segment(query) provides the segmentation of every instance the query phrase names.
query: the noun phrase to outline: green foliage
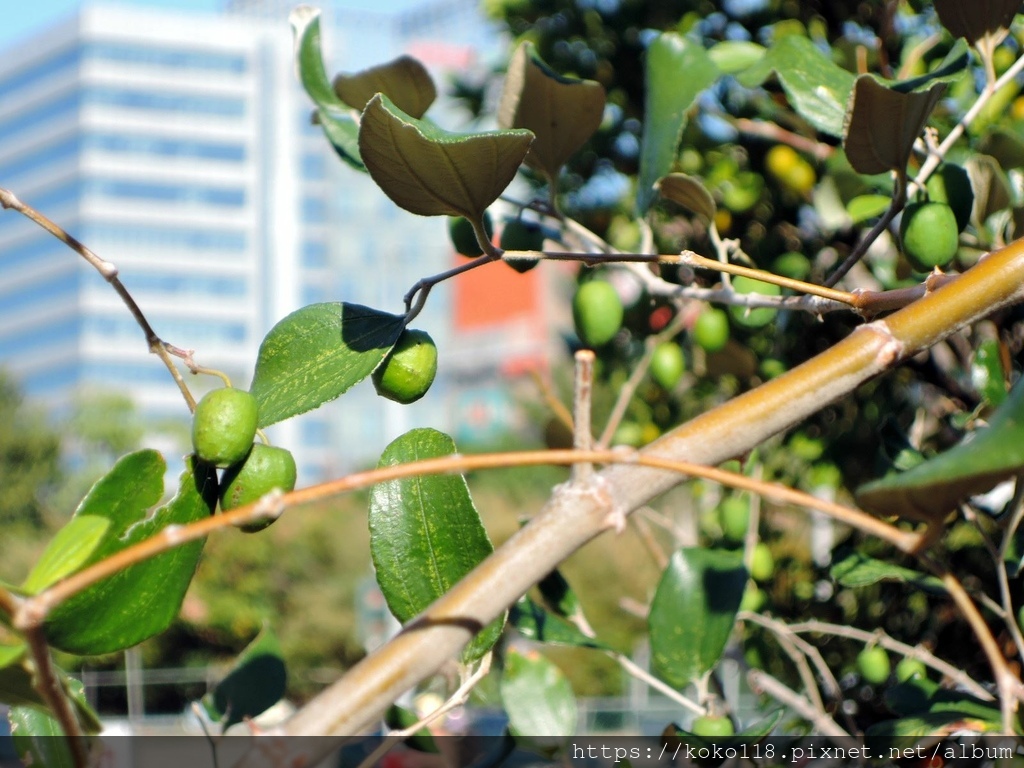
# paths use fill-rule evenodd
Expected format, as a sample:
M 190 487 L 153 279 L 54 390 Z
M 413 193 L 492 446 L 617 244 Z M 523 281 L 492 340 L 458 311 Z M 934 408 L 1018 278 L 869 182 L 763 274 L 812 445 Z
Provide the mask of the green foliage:
M 0 522 L 6 527 L 20 522 L 39 527 L 43 521 L 43 507 L 40 500 L 40 493 L 56 483 L 60 477 L 59 465 L 60 437 L 47 423 L 43 415 L 24 404 L 19 388 L 11 378 L 0 372 L 0 419 L 5 426 L 0 432 L 0 477 L 5 478 L 0 484 Z

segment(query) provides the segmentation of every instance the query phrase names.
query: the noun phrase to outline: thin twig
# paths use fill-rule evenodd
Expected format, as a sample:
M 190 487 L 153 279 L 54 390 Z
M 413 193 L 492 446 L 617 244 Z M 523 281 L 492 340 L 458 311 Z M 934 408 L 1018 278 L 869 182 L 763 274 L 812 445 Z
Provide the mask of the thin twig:
M 558 398 L 549 379 L 541 375 L 540 371 L 534 370 L 530 370 L 531 375 L 539 389 L 544 400 L 554 415 L 570 432 L 574 432 L 574 427 L 572 414 L 562 401 Z
M 817 732 L 829 738 L 839 745 L 850 745 L 854 743 L 853 737 L 822 710 L 815 707 L 809 700 L 795 692 L 767 673 L 758 669 L 750 669 L 747 674 L 748 685 L 757 693 L 764 693 L 792 709 L 805 719 L 811 722 Z
M 699 716 L 707 714 L 706 709 L 699 704 L 691 700 L 678 691 L 652 675 L 623 654 L 610 650 L 605 650 L 606 655 L 618 663 L 626 673 L 639 680 Z
M 55 666 L 42 627 L 17 627 L 23 631 L 35 667 L 34 686 L 59 724 L 68 744 L 76 768 L 85 768 L 88 764 L 88 750 L 84 733 L 76 715 L 70 698 L 61 681 Z
M 747 277 L 799 292 L 856 307 L 856 296 L 852 293 L 825 287 L 762 270 L 754 269 L 730 263 L 724 263 L 706 258 L 688 250 L 681 253 L 681 263 L 698 268 L 713 270 L 734 275 Z
M 644 545 L 651 557 L 656 567 L 660 572 L 668 565 L 669 557 L 659 545 L 643 515 L 639 514 L 634 514 L 630 518 L 641 541 Z
M 840 685 L 818 649 L 791 630 L 789 626 L 782 622 L 768 616 L 748 611 L 742 611 L 737 614 L 738 620 L 757 624 L 769 630 L 779 637 L 785 637 L 793 646 L 810 659 L 822 680 L 828 696 L 832 698 L 838 699 L 842 693 Z
M 591 422 L 593 379 L 593 371 L 595 356 L 593 350 L 583 349 L 576 352 L 575 357 L 573 438 L 574 448 L 581 451 L 589 451 L 593 446 L 593 439 Z M 583 462 L 572 466 L 572 477 L 574 482 L 584 482 L 592 477 L 594 472 L 593 463 Z

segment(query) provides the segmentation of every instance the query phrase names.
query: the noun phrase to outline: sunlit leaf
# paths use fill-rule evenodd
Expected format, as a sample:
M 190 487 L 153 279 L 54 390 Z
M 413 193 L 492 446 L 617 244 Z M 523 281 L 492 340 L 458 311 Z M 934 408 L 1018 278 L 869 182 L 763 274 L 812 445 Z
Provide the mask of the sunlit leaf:
M 681 549 L 674 553 L 663 573 L 651 604 L 648 620 L 653 667 L 662 678 L 675 687 L 683 687 L 714 667 L 720 658 L 733 627 L 748 579 L 741 552 L 694 547 Z
M 278 640 L 269 627 L 265 626 L 252 642 L 242 651 L 228 675 L 204 699 L 204 706 L 212 719 L 222 722 L 222 730 L 226 731 L 231 725 L 259 715 L 279 701 L 285 692 L 287 678 L 285 665 Z
M 50 613 L 45 624 L 47 639 L 55 648 L 82 655 L 108 653 L 130 647 L 166 629 L 175 618 L 195 571 L 204 544 L 202 540 L 183 545 L 120 571 L 58 605 Z M 154 512 L 149 511 L 163 496 L 163 476 L 167 465 L 156 451 L 144 450 L 122 457 L 110 472 L 95 484 L 75 513 L 105 518 L 110 522 L 106 534 L 85 564 L 90 565 L 155 535 L 169 526 L 179 526 L 211 516 L 216 505 L 217 483 L 215 468 L 189 457 L 180 478 L 178 492 L 172 500 Z
M 402 330 L 402 318 L 359 305 L 334 302 L 306 306 L 287 316 L 271 329 L 261 344 L 250 390 L 258 402 L 260 426 L 266 426 L 315 408 L 338 397 L 354 385 L 371 374 L 395 344 Z
M 603 86 L 594 81 L 563 77 L 549 68 L 539 56 L 531 43 L 525 41 L 517 48 L 510 62 L 498 110 L 498 124 L 503 128 L 518 128 L 531 130 L 536 137 L 525 159 L 526 164 L 544 174 L 551 180 L 557 179 L 561 167 L 577 152 L 599 127 L 603 116 L 606 98 Z
M 767 50 L 762 46 L 752 42 L 739 40 L 727 40 L 715 44 L 708 49 L 708 54 L 713 63 L 725 74 L 735 74 L 748 68 L 763 59 Z
M 371 493 L 369 507 L 370 546 L 378 583 L 392 613 L 402 623 L 410 621 L 450 589 L 492 552 L 493 548 L 471 498 L 465 479 L 460 475 L 445 474 L 388 481 L 376 485 Z M 455 445 L 449 436 L 432 429 L 415 429 L 396 439 L 385 450 L 377 466 L 386 467 L 455 453 Z M 502 616 L 478 632 L 464 652 L 466 661 L 484 656 L 500 635 L 506 617 Z
M 57 533 L 49 543 L 23 584 L 22 588 L 26 593 L 35 594 L 74 572 L 86 562 L 104 537 L 109 526 L 109 521 L 105 518 L 86 515 L 76 515 L 63 527 Z
M 892 201 L 888 196 L 876 194 L 866 194 L 855 197 L 847 204 L 846 209 L 852 223 L 860 224 L 877 217 L 884 213 L 889 207 Z
M 705 187 L 701 179 L 679 173 L 672 173 L 659 180 L 655 186 L 662 197 L 676 203 L 686 209 L 703 217 L 709 221 L 713 220 L 716 212 L 716 205 L 714 199 Z
M 501 699 L 510 722 L 510 727 L 514 734 L 521 737 L 550 738 L 572 736 L 576 730 L 578 717 L 576 701 L 569 681 L 555 664 L 536 651 L 521 652 L 511 648 L 506 655 L 500 683 Z
M 955 447 L 928 460 L 905 472 L 892 474 L 863 486 L 857 490 L 857 501 L 866 509 L 881 515 L 898 515 L 912 519 L 925 520 L 943 517 L 955 508 L 957 503 L 969 497 L 989 490 L 1002 481 L 1019 473 L 1024 464 L 1024 379 L 1014 387 L 1005 403 L 993 414 L 988 426 L 977 429 Z
M 637 193 L 637 208 L 641 214 L 646 213 L 656 196 L 654 184 L 672 170 L 683 129 L 687 121 L 687 113 L 700 94 L 722 75 L 700 43 L 686 39 L 674 33 L 667 32 L 659 35 L 649 46 L 646 53 L 646 90 L 644 122 Z
M 451 133 L 409 116 L 395 106 L 387 96 L 378 93 L 368 104 L 363 114 L 359 134 L 359 144 L 363 160 L 375 182 L 397 205 L 415 214 L 462 216 L 471 220 L 478 220 L 485 210 L 508 186 L 526 155 L 534 135 L 530 131 L 518 129 L 466 134 Z
M 411 56 L 403 55 L 389 62 L 350 74 L 343 73 L 336 76 L 333 82 L 333 92 L 345 104 L 361 112 L 376 93 L 384 93 L 399 109 L 415 118 L 421 118 L 437 97 L 435 85 L 423 64 Z

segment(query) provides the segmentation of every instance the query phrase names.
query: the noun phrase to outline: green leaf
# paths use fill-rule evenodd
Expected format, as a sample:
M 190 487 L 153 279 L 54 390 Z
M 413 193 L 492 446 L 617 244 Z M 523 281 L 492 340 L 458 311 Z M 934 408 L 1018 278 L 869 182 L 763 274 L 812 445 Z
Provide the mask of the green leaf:
M 1005 36 L 1016 13 L 1021 10 L 1020 0 L 974 0 L 967 2 L 960 0 L 935 0 L 934 5 L 941 24 L 955 37 L 964 37 L 974 44 L 986 36 L 992 37 L 991 45 L 995 45 Z
M 478 221 L 486 208 L 498 198 L 512 180 L 528 151 L 534 134 L 520 129 L 468 134 L 451 133 L 409 116 L 395 106 L 387 96 L 379 93 L 370 100 L 363 114 L 359 134 L 360 152 L 371 176 L 394 203 L 415 214 L 460 216 Z
M 269 627 L 265 627 L 242 652 L 229 673 L 204 699 L 204 705 L 211 718 L 222 722 L 222 732 L 239 722 L 258 716 L 279 701 L 285 693 L 287 678 L 285 665 L 278 640 Z
M 846 209 L 853 224 L 860 224 L 877 217 L 884 213 L 889 207 L 892 201 L 890 197 L 878 194 L 866 194 L 855 197 L 847 204 Z
M 414 712 L 396 704 L 392 704 L 385 714 L 384 718 L 386 726 L 393 730 L 405 730 L 415 725 L 420 719 Z M 429 728 L 423 727 L 411 735 L 405 738 L 403 743 L 411 748 L 422 752 L 434 754 L 439 753 L 439 749 Z
M 971 376 L 972 384 L 985 400 L 993 406 L 998 406 L 1005 402 L 1007 396 L 1000 344 L 997 339 L 985 339 L 978 347 L 974 355 L 971 367 Z
M 653 668 L 667 682 L 680 689 L 713 668 L 719 660 L 733 627 L 748 579 L 741 552 L 694 547 L 681 549 L 674 553 L 662 576 L 651 604 L 648 620 Z
M 345 104 L 335 94 L 324 69 L 320 39 L 320 10 L 307 6 L 299 6 L 289 15 L 295 38 L 295 56 L 300 80 L 304 88 L 317 107 L 316 117 L 328 139 L 340 157 L 355 169 L 365 171 L 365 167 L 360 157 L 358 142 L 358 112 Z
M 1002 715 L 997 704 L 983 701 L 964 692 L 942 688 L 936 681 L 918 677 L 888 688 L 885 692 L 884 697 L 886 706 L 897 715 L 904 716 L 945 713 L 953 719 L 962 718 L 974 718 L 987 722 L 999 724 Z
M 959 731 L 998 732 L 1001 728 L 1000 723 L 981 720 L 970 716 L 963 716 L 953 712 L 933 712 L 899 719 L 875 723 L 865 731 L 865 745 L 876 754 L 889 754 L 891 749 L 904 749 L 916 739 L 931 736 L 949 736 Z
M 541 643 L 610 650 L 609 646 L 597 639 L 586 635 L 572 623 L 546 610 L 528 597 L 522 597 L 509 613 L 509 621 L 524 637 Z
M 646 54 L 646 93 L 644 123 L 637 195 L 637 209 L 642 214 L 646 213 L 656 196 L 654 184 L 672 170 L 681 136 L 687 120 L 687 112 L 701 93 L 718 79 L 721 74 L 701 44 L 669 32 L 659 35 L 650 45 Z
M 946 591 L 940 580 L 935 577 L 862 554 L 855 551 L 831 565 L 830 575 L 837 582 L 843 586 L 852 588 L 863 587 L 883 581 L 889 581 L 911 584 L 932 594 L 945 594 Z
M 576 731 L 578 717 L 576 701 L 569 681 L 556 665 L 538 652 L 533 650 L 522 652 L 511 648 L 506 655 L 500 685 L 502 703 L 509 718 L 510 728 L 515 735 L 520 737 L 551 738 L 572 736 Z
M 860 173 L 869 174 L 904 170 L 912 152 L 914 143 L 919 137 L 932 111 L 946 90 L 945 83 L 935 83 L 926 91 L 913 91 L 905 93 L 888 86 L 872 75 L 863 75 L 856 80 L 844 130 L 844 149 L 851 166 Z
M 403 318 L 355 304 L 333 302 L 310 305 L 290 314 L 271 329 L 261 344 L 250 390 L 259 405 L 259 426 L 264 427 L 313 409 L 340 396 L 351 387 L 371 374 L 395 344 L 402 330 Z
M 66 525 L 61 528 L 47 546 L 21 587 L 27 594 L 36 594 L 77 570 L 87 561 L 105 535 L 110 521 L 104 518 L 87 515 L 75 515 Z
M 198 563 L 204 541 L 195 541 L 175 548 L 143 562 L 124 569 L 62 603 L 51 612 L 45 624 L 47 638 L 51 645 L 62 650 L 82 655 L 109 653 L 127 648 L 165 630 L 175 618 Z M 217 482 L 215 469 L 190 457 L 180 478 L 178 492 L 172 500 L 151 514 L 149 510 L 162 497 L 165 462 L 157 451 L 145 450 L 122 457 L 108 474 L 96 483 L 76 511 L 76 516 L 97 516 L 110 521 L 106 534 L 84 565 L 91 565 L 155 535 L 168 526 L 179 526 L 211 516 L 216 506 Z
M 717 43 L 708 49 L 708 56 L 723 74 L 735 74 L 752 66 L 763 59 L 767 50 L 762 46 L 752 42 L 736 40 L 728 40 Z
M 492 552 L 493 548 L 471 498 L 465 478 L 448 474 L 392 480 L 376 485 L 371 493 L 369 505 L 370 548 L 378 582 L 393 615 L 403 624 L 414 618 L 445 593 Z M 415 429 L 396 439 L 385 450 L 377 466 L 388 467 L 419 460 L 452 455 L 457 451 L 451 437 L 432 429 Z M 481 630 L 462 654 L 467 662 L 484 655 L 499 637 L 506 619 L 503 615 Z
M 14 747 L 23 765 L 41 768 L 76 768 L 70 748 L 56 719 L 46 711 L 37 707 L 15 706 L 8 713 Z
M 774 71 L 794 110 L 821 132 L 836 137 L 842 137 L 847 104 L 855 81 L 854 75 L 838 66 L 808 38 L 795 35 L 786 35 L 775 42 L 761 61 L 738 75 L 739 82 L 746 87 L 754 87 L 762 83 Z
M 555 569 L 543 578 L 537 585 L 538 590 L 546 605 L 559 616 L 569 618 L 567 617 L 583 616 L 582 607 L 576 594 L 559 570 Z
M 991 156 L 975 154 L 968 159 L 965 164 L 975 196 L 971 219 L 979 229 L 990 216 L 1007 208 L 1011 202 L 1010 184 L 1000 164 Z
M 896 515 L 925 521 L 944 516 L 954 509 L 957 503 L 973 495 L 988 491 L 998 483 L 1019 473 L 1024 464 L 1024 378 L 1014 388 L 1002 406 L 995 411 L 987 428 L 976 429 L 955 447 L 924 462 L 905 472 L 889 475 L 859 488 L 856 495 L 859 503 L 866 509 L 881 515 Z
M 536 136 L 525 159 L 526 164 L 546 175 L 552 183 L 557 179 L 561 168 L 597 130 L 603 118 L 606 96 L 602 85 L 594 81 L 563 77 L 549 68 L 539 56 L 531 43 L 525 41 L 516 50 L 511 59 L 498 108 L 498 124 L 503 128 L 529 129 Z
M 47 706 L 35 686 L 35 668 L 29 657 L 25 643 L 12 646 L 0 646 L 0 703 L 15 707 L 30 707 L 46 711 Z M 59 679 L 75 707 L 80 724 L 85 732 L 91 734 L 99 733 L 103 727 L 97 715 L 89 705 L 85 697 L 84 688 L 79 681 L 69 678 L 58 668 Z
M 420 119 L 437 97 L 435 85 L 423 64 L 411 56 L 403 55 L 389 62 L 351 74 L 339 74 L 333 81 L 333 91 L 342 102 L 361 112 L 376 93 L 385 93 L 403 112 Z
M 716 205 L 714 199 L 705 187 L 701 179 L 680 173 L 673 173 L 664 177 L 657 182 L 655 186 L 662 197 L 676 203 L 690 211 L 704 217 L 707 221 L 713 221 L 716 211 Z

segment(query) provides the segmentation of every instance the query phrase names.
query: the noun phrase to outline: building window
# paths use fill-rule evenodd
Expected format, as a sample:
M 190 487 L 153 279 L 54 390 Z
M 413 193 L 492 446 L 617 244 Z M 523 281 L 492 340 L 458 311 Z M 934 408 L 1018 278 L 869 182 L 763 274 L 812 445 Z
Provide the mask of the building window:
M 320 241 L 305 240 L 301 246 L 301 261 L 303 267 L 316 269 L 329 267 L 327 243 Z
M 118 41 L 98 41 L 86 43 L 84 47 L 85 55 L 88 59 L 143 64 L 178 69 L 187 69 L 226 72 L 238 74 L 244 73 L 247 68 L 245 55 L 193 49 L 189 50 L 183 49 L 162 48 L 157 46 L 132 44 Z
M 186 249 L 190 251 L 212 251 L 244 253 L 248 246 L 247 234 L 243 231 L 176 228 L 140 225 L 105 223 L 95 223 L 85 226 L 83 238 L 86 242 L 135 248 L 162 249 Z
M 142 110 L 173 112 L 231 117 L 242 117 L 245 113 L 245 100 L 240 98 L 183 93 L 171 93 L 133 90 L 108 87 L 93 87 L 84 90 L 84 103 L 88 105 L 97 105 Z

